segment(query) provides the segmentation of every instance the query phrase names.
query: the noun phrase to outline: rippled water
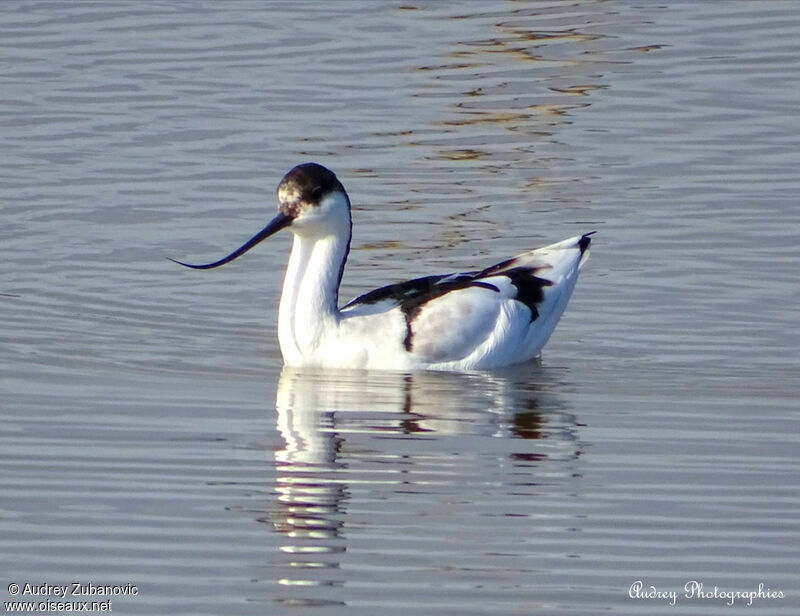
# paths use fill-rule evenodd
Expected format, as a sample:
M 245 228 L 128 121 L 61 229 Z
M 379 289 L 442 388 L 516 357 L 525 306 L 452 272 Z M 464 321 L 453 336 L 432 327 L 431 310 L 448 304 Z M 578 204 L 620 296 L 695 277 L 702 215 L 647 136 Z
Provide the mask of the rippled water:
M 0 400 L 0 524 L 4 602 L 10 583 L 136 585 L 139 595 L 111 598 L 121 614 L 524 614 L 797 613 L 800 344 L 797 310 L 800 216 L 800 91 L 797 87 L 800 17 L 791 2 L 690 3 L 551 2 L 337 3 L 4 3 L 0 9 Z M 538 363 L 494 374 L 382 374 L 282 370 L 275 334 L 276 306 L 289 238 L 275 238 L 235 265 L 209 272 L 183 271 L 163 257 L 214 259 L 259 229 L 274 211 L 273 187 L 287 169 L 309 159 L 334 168 L 354 200 L 355 234 L 343 298 L 396 279 L 478 266 L 582 231 L 599 231 L 567 314 Z M 692 579 L 724 591 L 781 590 L 785 598 L 738 600 L 685 598 L 683 588 Z M 637 579 L 678 599 L 629 598 Z

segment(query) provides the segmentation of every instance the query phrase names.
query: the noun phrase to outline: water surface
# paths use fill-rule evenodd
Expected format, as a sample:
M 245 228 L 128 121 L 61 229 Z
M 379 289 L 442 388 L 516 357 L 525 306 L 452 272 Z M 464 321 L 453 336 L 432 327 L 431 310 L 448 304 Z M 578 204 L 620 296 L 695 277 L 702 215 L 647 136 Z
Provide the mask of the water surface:
M 138 596 L 114 598 L 113 611 L 124 614 L 648 614 L 797 613 L 798 521 L 798 320 L 796 314 L 800 179 L 800 91 L 796 86 L 800 18 L 789 2 L 684 3 L 562 2 L 337 3 L 298 6 L 292 3 L 5 3 L 0 10 L 0 246 L 0 453 L 0 571 L 3 584 L 136 584 Z M 599 231 L 571 304 L 540 362 L 492 374 L 415 374 L 283 370 L 275 333 L 277 300 L 290 239 L 277 236 L 232 266 L 209 272 L 184 271 L 163 258 L 214 259 L 240 244 L 273 215 L 275 185 L 291 165 L 313 159 L 335 169 L 354 201 L 355 234 L 342 298 L 394 280 L 475 267 L 581 232 Z M 786 597 L 753 601 L 685 598 L 682 587 L 693 579 L 725 591 L 754 592 L 761 583 Z M 635 581 L 678 594 L 677 601 L 628 597 Z

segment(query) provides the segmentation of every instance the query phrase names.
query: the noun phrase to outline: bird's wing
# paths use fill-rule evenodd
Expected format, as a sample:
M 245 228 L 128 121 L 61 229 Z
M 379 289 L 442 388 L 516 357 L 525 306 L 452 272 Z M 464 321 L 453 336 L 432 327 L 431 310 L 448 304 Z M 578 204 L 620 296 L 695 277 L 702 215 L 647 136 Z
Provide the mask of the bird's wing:
M 405 349 L 427 363 L 454 362 L 462 360 L 482 346 L 481 354 L 501 353 L 505 355 L 526 354 L 526 347 L 530 346 L 533 323 L 542 316 L 543 328 L 551 331 L 561 314 L 574 285 L 576 274 L 588 255 L 589 238 L 587 234 L 522 254 L 479 271 L 423 277 L 379 288 L 354 299 L 343 308 L 343 312 L 354 315 L 372 314 L 398 308 L 405 317 L 407 332 L 403 342 Z
M 461 273 L 437 275 L 433 275 L 387 285 L 373 290 L 354 299 L 343 307 L 342 311 L 352 315 L 372 314 L 378 312 L 383 312 L 392 308 L 440 295 L 457 287 L 461 288 L 470 284 L 479 272 Z

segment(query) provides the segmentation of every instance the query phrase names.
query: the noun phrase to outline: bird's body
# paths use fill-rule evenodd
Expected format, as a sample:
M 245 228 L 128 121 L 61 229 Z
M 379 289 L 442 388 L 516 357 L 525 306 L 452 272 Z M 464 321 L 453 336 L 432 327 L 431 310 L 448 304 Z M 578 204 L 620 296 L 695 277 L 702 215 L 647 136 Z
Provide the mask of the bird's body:
M 487 370 L 523 362 L 536 356 L 550 337 L 572 293 L 581 267 L 588 256 L 589 233 L 523 254 L 479 271 L 424 277 L 376 289 L 357 298 L 339 308 L 338 291 L 351 240 L 350 201 L 335 174 L 317 164 L 309 163 L 291 169 L 278 187 L 280 213 L 262 232 L 229 256 L 217 262 L 195 267 L 204 269 L 227 263 L 282 227 L 289 227 L 295 235 L 284 281 L 279 310 L 278 338 L 286 365 L 343 368 L 411 370 Z

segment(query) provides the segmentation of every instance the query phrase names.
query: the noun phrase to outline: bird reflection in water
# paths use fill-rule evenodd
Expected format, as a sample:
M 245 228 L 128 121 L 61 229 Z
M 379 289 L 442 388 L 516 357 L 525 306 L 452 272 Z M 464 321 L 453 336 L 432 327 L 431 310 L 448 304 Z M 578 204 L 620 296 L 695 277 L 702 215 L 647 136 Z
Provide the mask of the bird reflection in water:
M 285 538 L 279 550 L 288 557 L 279 583 L 305 595 L 276 599 L 284 605 L 330 605 L 332 586 L 343 586 L 345 576 L 339 568 L 347 550 L 348 530 L 370 524 L 370 500 L 388 501 L 417 486 L 427 486 L 444 481 L 461 482 L 461 475 L 479 474 L 481 465 L 497 465 L 498 453 L 509 467 L 537 465 L 554 457 L 571 464 L 580 454 L 575 417 L 561 406 L 557 395 L 548 391 L 553 384 L 553 374 L 545 374 L 537 386 L 529 365 L 525 371 L 516 370 L 499 374 L 407 373 L 315 370 L 284 367 L 277 389 L 277 426 L 285 445 L 276 452 L 275 500 L 266 519 Z M 442 479 L 442 468 L 457 470 Z

